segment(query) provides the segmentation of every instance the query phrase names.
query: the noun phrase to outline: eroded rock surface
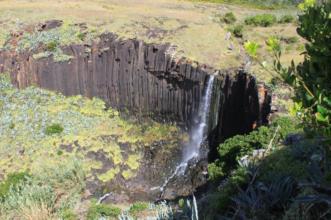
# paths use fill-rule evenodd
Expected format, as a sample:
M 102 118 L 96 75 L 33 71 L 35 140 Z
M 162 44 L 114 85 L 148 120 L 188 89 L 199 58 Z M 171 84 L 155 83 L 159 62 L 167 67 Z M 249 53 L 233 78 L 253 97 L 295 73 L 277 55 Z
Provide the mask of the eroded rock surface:
M 211 105 L 211 113 L 209 119 L 209 146 L 215 146 L 224 139 L 233 135 L 249 131 L 258 125 L 266 122 L 266 117 L 269 112 L 270 97 L 266 90 L 258 86 L 254 78 L 240 70 L 217 70 L 186 59 L 174 59 L 171 52 L 173 48 L 166 44 L 148 44 L 135 39 L 119 39 L 115 34 L 107 33 L 91 44 L 66 46 L 62 48 L 63 52 L 73 58 L 64 62 L 55 62 L 52 56 L 36 59 L 32 56 L 44 48 L 41 47 L 35 51 L 28 51 L 18 52 L 14 50 L 0 51 L 0 72 L 6 71 L 10 73 L 12 81 L 18 88 L 25 88 L 32 85 L 62 93 L 67 96 L 78 95 L 101 98 L 110 106 L 119 110 L 127 110 L 141 118 L 148 116 L 161 121 L 172 121 L 190 127 L 196 123 L 196 115 L 210 74 L 216 74 Z M 107 190 L 111 191 L 118 202 L 139 198 L 154 199 L 172 199 L 178 196 L 185 196 L 190 194 L 198 187 L 206 182 L 206 166 L 207 154 L 203 154 L 202 158 L 190 164 L 191 168 L 185 176 L 177 178 L 170 182 L 164 192 L 150 189 L 161 185 L 172 172 L 181 157 L 182 145 L 177 143 L 176 147 L 167 152 L 162 143 L 154 143 L 144 150 L 143 162 L 135 178 L 129 181 L 121 178 L 103 186 Z M 62 24 L 57 20 L 55 23 L 49 22 L 37 31 L 45 31 Z M 91 182 L 90 187 L 95 194 L 99 189 L 95 182 Z M 97 153 L 89 157 L 99 157 L 102 162 L 102 155 Z M 211 153 L 216 148 L 211 148 Z

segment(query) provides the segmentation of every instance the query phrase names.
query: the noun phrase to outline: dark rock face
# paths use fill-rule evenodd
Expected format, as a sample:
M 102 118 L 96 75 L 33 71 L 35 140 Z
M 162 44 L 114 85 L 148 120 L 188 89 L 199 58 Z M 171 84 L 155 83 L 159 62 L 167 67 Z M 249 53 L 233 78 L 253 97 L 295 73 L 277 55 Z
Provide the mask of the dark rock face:
M 214 85 L 209 122 L 209 142 L 211 146 L 217 146 L 224 139 L 233 135 L 250 131 L 256 126 L 267 122 L 267 117 L 270 110 L 270 97 L 263 86 L 258 86 L 254 78 L 240 70 L 217 71 L 213 69 L 185 59 L 175 60 L 168 53 L 170 46 L 166 44 L 162 45 L 148 44 L 135 39 L 121 40 L 116 35 L 108 33 L 101 36 L 99 41 L 89 45 L 74 45 L 62 49 L 67 54 L 74 57 L 70 61 L 57 63 L 53 61 L 52 57 L 35 60 L 30 52 L 17 53 L 12 51 L 0 51 L 0 72 L 10 72 L 13 83 L 20 88 L 35 85 L 51 90 L 57 91 L 69 96 L 78 94 L 89 97 L 98 97 L 104 100 L 108 105 L 121 110 L 126 109 L 140 117 L 148 116 L 163 121 L 175 121 L 189 127 L 196 122 L 195 117 L 198 111 L 200 102 L 205 90 L 209 75 L 218 72 Z M 161 198 L 173 198 L 180 195 L 189 195 L 196 188 L 206 182 L 206 178 L 203 174 L 206 169 L 206 158 L 201 159 L 184 179 L 174 181 Z M 150 197 L 160 197 L 159 192 L 152 194 L 143 181 L 150 180 L 161 185 L 163 180 L 157 180 L 157 173 L 150 172 L 148 177 L 143 169 L 141 179 L 128 188 L 134 187 L 143 194 L 150 193 Z M 149 159 L 151 151 L 146 154 L 146 167 L 157 166 L 157 160 Z M 59 25 L 56 20 L 42 28 L 46 29 Z M 175 165 L 172 161 L 166 162 L 166 166 Z M 212 156 L 217 148 L 213 147 L 210 150 Z M 167 167 L 163 170 L 171 170 L 171 167 Z M 158 172 L 164 168 L 158 167 Z M 167 156 L 171 159 L 178 157 Z M 164 178 L 169 174 L 165 173 Z
M 31 85 L 36 85 L 51 90 L 60 92 L 68 96 L 80 94 L 89 97 L 98 97 L 104 100 L 108 105 L 118 109 L 127 109 L 139 116 L 150 116 L 164 120 L 174 120 L 178 122 L 183 122 L 187 125 L 191 123 L 198 110 L 200 101 L 209 76 L 217 70 L 185 60 L 174 60 L 167 53 L 169 45 L 161 45 L 149 44 L 136 40 L 120 40 L 115 34 L 106 34 L 101 36 L 101 40 L 90 45 L 74 45 L 62 49 L 65 53 L 75 58 L 67 62 L 54 62 L 52 57 L 35 60 L 30 52 L 20 53 L 5 51 L 0 53 L 0 72 L 10 71 L 13 83 L 21 89 Z M 251 130 L 254 123 L 262 123 L 261 111 L 268 103 L 259 101 L 257 85 L 253 77 L 239 70 L 219 71 L 214 90 L 221 93 L 212 101 L 218 105 L 212 124 L 214 130 L 217 126 L 216 136 L 220 135 L 225 137 Z

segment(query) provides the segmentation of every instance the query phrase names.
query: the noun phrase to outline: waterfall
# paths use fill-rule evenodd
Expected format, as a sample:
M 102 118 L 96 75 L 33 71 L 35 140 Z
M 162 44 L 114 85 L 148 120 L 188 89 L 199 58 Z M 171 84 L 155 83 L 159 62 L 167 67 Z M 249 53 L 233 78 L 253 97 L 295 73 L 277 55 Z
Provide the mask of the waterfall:
M 200 149 L 201 145 L 206 137 L 206 133 L 208 129 L 208 118 L 210 111 L 211 100 L 213 91 L 213 84 L 215 76 L 214 75 L 210 75 L 205 93 L 199 106 L 198 115 L 198 124 L 194 126 L 190 133 L 190 139 L 189 143 L 184 146 L 183 154 L 181 162 L 176 168 L 170 177 L 168 177 L 162 186 L 153 188 L 150 190 L 159 189 L 163 192 L 165 187 L 166 187 L 170 180 L 172 180 L 175 176 L 184 174 L 187 168 L 189 161 L 195 158 L 198 158 L 200 154 Z

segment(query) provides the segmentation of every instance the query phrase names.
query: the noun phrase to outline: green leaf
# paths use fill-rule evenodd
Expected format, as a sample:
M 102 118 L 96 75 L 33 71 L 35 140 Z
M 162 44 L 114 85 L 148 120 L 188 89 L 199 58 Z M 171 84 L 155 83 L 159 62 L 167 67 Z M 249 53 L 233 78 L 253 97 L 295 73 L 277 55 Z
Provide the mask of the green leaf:
M 317 105 L 317 109 L 318 113 L 323 114 L 321 115 L 325 115 L 329 113 L 330 111 L 326 108 L 320 105 Z
M 257 57 L 257 53 L 260 46 L 260 45 L 254 42 L 247 41 L 244 45 L 244 48 L 247 54 L 252 57 L 255 58 Z
M 323 116 L 320 112 L 317 112 L 315 115 L 316 119 L 318 122 L 327 123 L 329 120 L 328 115 L 327 117 Z

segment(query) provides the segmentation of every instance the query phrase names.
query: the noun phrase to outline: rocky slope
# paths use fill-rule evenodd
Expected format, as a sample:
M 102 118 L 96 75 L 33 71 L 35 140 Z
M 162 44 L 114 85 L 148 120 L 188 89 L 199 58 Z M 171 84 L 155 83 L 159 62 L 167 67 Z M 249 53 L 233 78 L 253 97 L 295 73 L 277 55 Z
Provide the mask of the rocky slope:
M 135 39 L 120 39 L 114 34 L 108 33 L 102 35 L 90 44 L 74 44 L 60 48 L 70 59 L 60 62 L 55 62 L 52 55 L 37 59 L 34 55 L 43 52 L 45 47 L 40 47 L 34 50 L 28 50 L 20 51 L 12 49 L 0 51 L 0 72 L 9 72 L 14 85 L 22 89 L 32 85 L 59 92 L 67 96 L 80 95 L 100 98 L 113 108 L 123 111 L 127 110 L 140 118 L 151 117 L 159 121 L 168 121 L 175 122 L 189 128 L 196 123 L 196 115 L 210 74 L 215 74 L 217 78 L 214 84 L 209 123 L 209 138 L 211 149 L 227 137 L 240 133 L 244 133 L 261 124 L 266 123 L 269 111 L 270 97 L 266 89 L 261 85 L 257 85 L 255 78 L 240 70 L 216 70 L 210 67 L 183 58 L 179 59 L 173 57 L 174 48 L 167 44 L 148 44 Z M 171 172 L 173 167 L 180 158 L 181 149 L 179 145 L 168 153 L 162 151 L 163 143 L 153 143 L 144 154 L 144 163 L 135 179 L 130 182 L 123 179 L 115 184 L 110 184 L 112 190 L 124 185 L 126 189 L 132 189 L 128 194 L 133 198 L 143 194 L 153 198 L 174 198 L 180 195 L 188 195 L 197 187 L 206 182 L 206 177 L 203 173 L 206 169 L 206 154 L 186 176 L 183 180 L 177 180 L 169 184 L 169 190 L 162 194 L 149 192 L 151 187 L 160 185 Z M 51 22 L 39 29 L 38 32 L 46 32 L 62 24 L 55 25 Z M 19 36 L 13 36 L 12 41 L 19 40 Z M 89 156 L 96 157 L 102 157 L 97 154 Z M 160 176 L 160 171 L 164 171 Z

